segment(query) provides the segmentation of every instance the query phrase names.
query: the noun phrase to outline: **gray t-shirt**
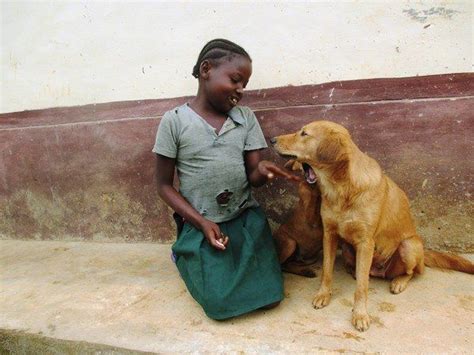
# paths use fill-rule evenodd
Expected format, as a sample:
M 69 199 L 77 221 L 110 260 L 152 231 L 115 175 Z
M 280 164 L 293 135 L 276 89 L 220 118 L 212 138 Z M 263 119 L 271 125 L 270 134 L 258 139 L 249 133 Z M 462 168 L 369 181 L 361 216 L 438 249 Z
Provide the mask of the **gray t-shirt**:
M 244 160 L 244 151 L 256 150 L 267 147 L 261 128 L 253 112 L 247 107 L 237 106 L 228 112 L 228 117 L 219 133 L 186 104 L 165 113 L 159 125 L 153 152 L 171 158 L 175 158 L 180 185 L 180 193 L 199 213 L 208 219 L 218 223 L 230 220 L 237 216 L 246 208 L 258 205 L 251 194 L 251 188 L 247 178 Z

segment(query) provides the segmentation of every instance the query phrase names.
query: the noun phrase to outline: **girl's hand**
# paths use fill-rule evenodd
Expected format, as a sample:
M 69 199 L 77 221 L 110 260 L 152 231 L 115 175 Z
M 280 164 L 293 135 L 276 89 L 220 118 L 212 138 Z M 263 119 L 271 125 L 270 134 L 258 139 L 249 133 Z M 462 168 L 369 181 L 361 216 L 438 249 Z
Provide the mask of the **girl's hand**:
M 260 161 L 258 165 L 258 169 L 259 173 L 265 176 L 269 179 L 273 179 L 276 176 L 282 177 L 296 182 L 300 182 L 301 178 L 292 174 L 289 173 L 275 164 L 269 161 L 263 160 L 261 161 Z
M 204 220 L 201 224 L 201 230 L 209 243 L 215 248 L 221 250 L 225 250 L 229 240 L 228 236 L 224 235 L 217 224 L 213 222 L 208 220 Z

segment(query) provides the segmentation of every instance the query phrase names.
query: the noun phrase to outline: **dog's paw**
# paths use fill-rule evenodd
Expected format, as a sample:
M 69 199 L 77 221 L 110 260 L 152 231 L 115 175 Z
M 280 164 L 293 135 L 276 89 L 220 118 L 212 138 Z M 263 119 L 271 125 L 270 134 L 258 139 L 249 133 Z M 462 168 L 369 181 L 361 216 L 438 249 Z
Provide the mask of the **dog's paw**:
M 318 292 L 314 298 L 312 304 L 314 308 L 319 309 L 324 307 L 328 305 L 331 297 L 331 294 L 328 292 Z
M 353 312 L 352 317 L 352 323 L 355 328 L 359 331 L 365 331 L 369 328 L 370 324 L 370 320 L 369 315 L 365 312 L 366 313 Z
M 390 291 L 394 294 L 398 294 L 405 290 L 407 288 L 409 279 L 410 278 L 403 276 L 399 277 L 397 277 L 391 281 L 390 287 Z

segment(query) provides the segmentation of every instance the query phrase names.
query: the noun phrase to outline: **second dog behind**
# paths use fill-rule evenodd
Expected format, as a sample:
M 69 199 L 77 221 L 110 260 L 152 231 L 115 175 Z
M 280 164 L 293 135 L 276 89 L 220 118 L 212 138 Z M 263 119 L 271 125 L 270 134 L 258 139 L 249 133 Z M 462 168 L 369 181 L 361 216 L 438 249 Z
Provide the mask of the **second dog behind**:
M 298 191 L 299 200 L 288 221 L 281 225 L 273 235 L 275 240 L 279 258 L 283 271 L 296 274 L 307 277 L 315 277 L 316 275 L 313 269 L 322 248 L 323 229 L 320 212 L 321 202 L 321 196 L 319 188 L 315 181 L 311 180 L 306 176 L 306 181 L 299 182 Z M 285 165 L 285 167 L 294 171 L 303 171 L 302 165 L 294 160 L 290 160 Z

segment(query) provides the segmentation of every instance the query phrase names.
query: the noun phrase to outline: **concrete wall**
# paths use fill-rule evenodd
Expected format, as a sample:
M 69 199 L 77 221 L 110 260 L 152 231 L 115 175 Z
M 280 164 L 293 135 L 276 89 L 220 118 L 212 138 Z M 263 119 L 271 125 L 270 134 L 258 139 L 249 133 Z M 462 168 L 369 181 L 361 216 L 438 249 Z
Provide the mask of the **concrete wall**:
M 216 3 L 198 2 L 168 2 L 36 1 L 1 1 L 1 72 L 0 113 L 42 108 L 128 100 L 154 99 L 195 94 L 197 83 L 190 73 L 199 52 L 205 42 L 216 37 L 228 38 L 244 46 L 254 58 L 254 73 L 249 85 L 249 90 L 290 85 L 315 84 L 339 80 L 409 76 L 472 71 L 473 54 L 472 1 L 344 1 L 274 3 L 261 1 Z
M 176 237 L 170 210 L 157 196 L 155 175 L 155 157 L 151 151 L 161 114 L 188 99 L 183 97 L 175 99 L 138 101 L 0 114 L 0 238 L 52 240 L 121 241 L 170 242 Z M 469 252 L 474 252 L 473 224 L 474 162 L 472 158 L 474 143 L 474 74 L 453 74 L 438 76 L 334 82 L 316 85 L 249 91 L 243 102 L 255 111 L 266 138 L 292 131 L 313 120 L 326 119 L 341 123 L 348 128 L 359 147 L 377 160 L 385 171 L 407 192 L 412 204 L 412 211 L 420 233 L 429 247 Z M 265 209 L 273 229 L 286 220 L 296 199 L 295 185 L 278 180 L 256 190 L 256 197 Z M 265 151 L 265 158 L 284 163 L 272 150 Z

